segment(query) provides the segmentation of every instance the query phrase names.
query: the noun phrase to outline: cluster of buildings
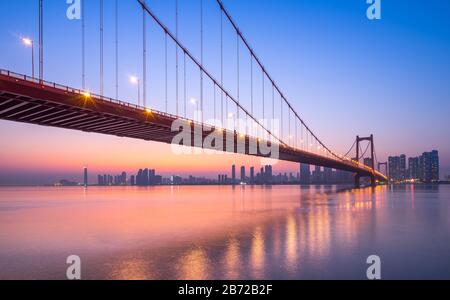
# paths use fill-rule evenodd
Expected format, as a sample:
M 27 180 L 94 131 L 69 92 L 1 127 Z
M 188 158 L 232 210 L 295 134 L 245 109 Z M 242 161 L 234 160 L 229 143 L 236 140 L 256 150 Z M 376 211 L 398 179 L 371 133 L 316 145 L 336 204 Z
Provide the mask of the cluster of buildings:
M 272 166 L 265 166 L 260 168 L 259 172 L 255 173 L 255 168 L 251 167 L 248 174 L 247 174 L 245 165 L 240 167 L 240 173 L 238 177 L 237 174 L 236 165 L 232 165 L 231 172 L 231 177 L 225 174 L 218 174 L 218 184 L 226 185 L 227 184 L 269 184 L 273 183 L 273 177 L 272 173 L 273 171 Z
M 333 170 L 329 168 L 323 168 L 316 166 L 314 170 L 311 173 L 311 166 L 306 164 L 301 164 L 300 168 L 300 172 L 294 173 L 283 173 L 273 174 L 273 169 L 270 165 L 260 168 L 256 174 L 255 172 L 255 168 L 250 166 L 248 174 L 245 166 L 241 166 L 239 176 L 238 176 L 235 164 L 231 168 L 231 177 L 225 174 L 218 174 L 218 184 L 226 185 L 229 184 L 246 184 L 255 185 L 278 184 L 328 184 L 353 183 L 353 174 L 349 172 L 337 170 Z
M 388 175 L 391 182 L 414 181 L 427 182 L 425 183 L 438 182 L 440 178 L 439 169 L 439 155 L 437 149 L 430 152 L 425 152 L 421 155 L 417 157 L 409 157 L 408 160 L 404 154 L 397 156 L 392 156 L 388 158 Z
M 122 172 L 121 174 L 117 175 L 110 175 L 106 174 L 102 175 L 98 175 L 97 186 L 146 186 L 169 185 L 196 185 L 217 184 L 217 181 L 202 177 L 195 177 L 191 175 L 186 178 L 180 176 L 176 176 L 164 177 L 160 175 L 157 175 L 155 170 L 146 168 L 138 171 L 136 175 L 132 175 L 128 177 L 126 172 Z M 87 168 L 85 171 L 85 183 L 87 179 Z
M 97 186 L 144 186 L 167 185 L 207 185 L 211 184 L 228 185 L 246 184 L 253 185 L 284 184 L 348 184 L 353 183 L 354 179 L 353 174 L 349 172 L 316 166 L 312 170 L 310 165 L 301 163 L 299 173 L 283 173 L 273 174 L 273 169 L 271 165 L 264 166 L 257 170 L 253 167 L 249 168 L 247 174 L 247 168 L 242 165 L 238 171 L 235 164 L 231 168 L 231 177 L 227 174 L 219 174 L 216 180 L 207 178 L 190 176 L 186 178 L 179 176 L 171 176 L 166 178 L 156 174 L 155 169 L 140 169 L 136 175 L 132 175 L 128 177 L 126 172 L 116 175 L 103 174 L 98 176 Z M 389 156 L 387 170 L 390 181 L 394 183 L 399 183 L 408 181 L 423 182 L 429 183 L 434 182 L 439 182 L 439 156 L 438 151 L 434 150 L 430 152 L 424 152 L 421 156 L 408 158 L 404 155 L 394 156 Z M 88 170 L 84 167 L 83 174 L 83 185 L 88 187 Z M 79 184 L 65 180 L 61 180 L 57 185 L 67 186 Z M 366 158 L 364 161 L 364 165 L 372 166 L 372 161 Z
M 126 172 L 123 172 L 119 175 L 110 175 L 106 174 L 102 175 L 98 175 L 98 185 L 101 186 L 110 186 L 114 185 L 117 186 L 122 185 L 126 185 L 128 184 Z

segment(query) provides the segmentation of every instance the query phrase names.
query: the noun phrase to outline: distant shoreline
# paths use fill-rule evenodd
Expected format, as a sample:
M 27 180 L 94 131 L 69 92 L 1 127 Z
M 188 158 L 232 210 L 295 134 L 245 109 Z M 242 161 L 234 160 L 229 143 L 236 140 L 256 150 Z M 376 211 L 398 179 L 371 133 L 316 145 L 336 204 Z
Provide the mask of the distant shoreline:
M 248 184 L 244 185 L 238 184 L 222 184 L 213 183 L 209 184 L 179 184 L 173 185 L 169 184 L 153 185 L 146 186 L 116 185 L 107 186 L 97 185 L 88 185 L 88 187 L 101 187 L 105 188 L 120 187 L 159 187 L 188 186 L 242 186 L 250 186 L 248 187 L 257 186 L 316 186 L 351 185 L 353 183 L 341 183 L 319 184 L 310 184 L 288 183 L 260 184 Z M 65 186 L 49 185 L 0 185 L 0 188 L 5 187 L 46 187 L 65 188 L 76 187 L 83 188 L 83 185 L 69 185 Z M 427 183 L 400 183 L 392 184 L 397 186 L 406 185 L 446 185 L 450 184 L 450 181 L 439 181 L 441 182 Z

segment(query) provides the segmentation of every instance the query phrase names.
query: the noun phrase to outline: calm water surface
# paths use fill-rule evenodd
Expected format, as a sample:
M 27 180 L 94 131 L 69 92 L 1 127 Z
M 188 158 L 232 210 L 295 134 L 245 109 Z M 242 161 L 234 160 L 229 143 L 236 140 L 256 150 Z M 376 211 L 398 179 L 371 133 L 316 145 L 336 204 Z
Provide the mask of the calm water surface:
M 75 254 L 82 258 L 82 279 L 354 279 L 365 279 L 367 266 L 366 258 L 374 253 L 382 259 L 382 278 L 387 279 L 450 278 L 450 185 L 408 185 L 404 186 L 370 188 L 358 190 L 347 190 L 334 186 L 309 186 L 238 187 L 210 186 L 206 187 L 106 188 L 0 188 L 0 279 L 65 279 L 67 256 Z

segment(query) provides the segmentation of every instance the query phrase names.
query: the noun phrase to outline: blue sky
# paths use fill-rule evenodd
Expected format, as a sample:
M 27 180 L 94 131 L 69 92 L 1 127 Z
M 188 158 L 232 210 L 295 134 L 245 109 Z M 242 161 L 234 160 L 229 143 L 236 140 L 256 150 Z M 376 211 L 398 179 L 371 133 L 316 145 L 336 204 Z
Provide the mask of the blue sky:
M 364 0 L 262 0 L 224 0 L 225 5 L 265 66 L 305 121 L 329 147 L 341 153 L 345 153 L 357 135 L 375 134 L 378 160 L 386 160 L 388 155 L 404 153 L 411 157 L 432 149 L 440 150 L 442 174 L 450 173 L 450 141 L 448 137 L 450 102 L 450 2 L 445 0 L 382 0 L 382 20 L 369 21 L 366 17 L 367 5 Z M 77 87 L 81 87 L 80 32 L 80 21 L 69 21 L 65 16 L 67 5 L 64 0 L 45 0 L 45 79 Z M 20 43 L 21 35 L 37 39 L 37 0 L 17 0 L 0 2 L 0 67 L 22 73 L 31 73 L 29 50 Z M 142 14 L 136 0 L 120 0 L 120 99 L 136 102 L 136 88 L 128 83 L 128 75 L 141 76 Z M 148 17 L 149 81 L 147 86 L 149 107 L 164 110 L 164 34 Z M 220 78 L 220 18 L 218 6 L 214 0 L 204 0 L 204 65 L 215 77 Z M 98 0 L 88 0 L 86 6 L 87 50 L 88 54 L 87 69 L 88 89 L 98 93 L 99 56 Z M 199 19 L 199 0 L 180 0 L 180 39 L 196 57 L 200 58 Z M 31 134 L 41 134 L 46 138 L 68 139 L 66 131 L 11 123 L 1 121 L 0 138 L 12 141 L 2 152 L 3 157 L 9 157 L 21 144 L 13 142 L 19 136 L 25 138 Z M 114 34 L 113 30 L 114 0 L 105 0 L 105 89 L 107 95 L 114 96 Z M 236 37 L 228 23 L 225 27 L 225 85 L 232 93 L 236 93 Z M 148 0 L 149 5 L 167 26 L 174 31 L 175 0 Z M 249 106 L 249 57 L 241 44 L 240 60 L 241 98 L 244 105 Z M 169 41 L 169 111 L 175 112 L 175 46 Z M 188 98 L 199 98 L 199 76 L 192 64 L 188 64 Z M 91 139 L 93 146 L 99 138 L 95 136 L 84 136 L 70 132 L 70 138 Z M 212 87 L 206 83 L 205 97 L 212 98 Z M 213 107 L 210 102 L 205 108 L 213 118 Z M 255 98 L 261 98 L 262 88 L 255 88 Z M 255 86 L 261 86 L 260 79 L 255 71 Z M 266 85 L 266 93 L 270 95 L 270 86 Z M 261 114 L 261 104 L 255 110 Z M 265 107 L 272 107 L 268 99 Z M 188 114 L 194 110 L 190 105 Z

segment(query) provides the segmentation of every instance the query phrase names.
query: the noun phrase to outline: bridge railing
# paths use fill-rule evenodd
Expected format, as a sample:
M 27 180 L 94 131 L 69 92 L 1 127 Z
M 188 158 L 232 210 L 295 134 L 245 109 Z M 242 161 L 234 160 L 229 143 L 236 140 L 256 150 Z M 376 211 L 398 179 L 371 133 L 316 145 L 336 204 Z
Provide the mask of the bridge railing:
M 129 107 L 130 108 L 139 110 L 144 111 L 151 112 L 171 118 L 176 119 L 181 119 L 189 122 L 195 124 L 201 125 L 202 124 L 192 119 L 185 118 L 168 113 L 159 111 L 131 103 L 123 101 L 109 97 L 103 96 L 93 93 L 88 90 L 84 90 L 73 88 L 53 82 L 38 79 L 38 78 L 14 72 L 8 70 L 0 69 L 0 75 L 7 76 L 16 79 L 25 81 L 43 86 L 49 87 L 63 91 L 81 95 L 84 96 L 89 95 L 89 97 L 99 100 L 105 101 Z

